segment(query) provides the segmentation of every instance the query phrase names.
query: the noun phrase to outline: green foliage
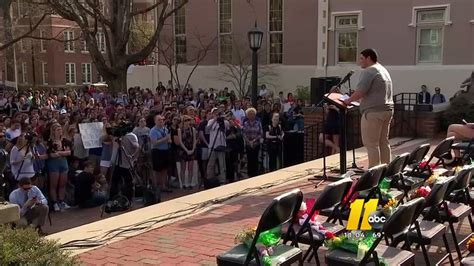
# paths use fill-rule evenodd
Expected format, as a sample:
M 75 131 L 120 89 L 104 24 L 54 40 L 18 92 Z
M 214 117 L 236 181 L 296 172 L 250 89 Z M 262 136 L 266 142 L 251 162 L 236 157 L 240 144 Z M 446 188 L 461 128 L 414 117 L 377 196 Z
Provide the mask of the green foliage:
M 309 86 L 306 86 L 298 85 L 296 91 L 296 98 L 299 99 L 309 101 L 310 99 L 310 93 Z
M 61 250 L 59 244 L 53 241 L 40 237 L 35 230 L 30 228 L 26 229 L 16 229 L 14 230 L 6 226 L 0 226 L 0 265 L 79 265 L 75 258 L 70 256 L 69 252 Z
M 443 114 L 441 120 L 441 124 L 442 128 L 446 130 L 449 125 L 462 123 L 462 118 L 470 122 L 474 122 L 474 104 L 470 100 L 465 97 L 457 97 L 450 101 L 450 107 Z

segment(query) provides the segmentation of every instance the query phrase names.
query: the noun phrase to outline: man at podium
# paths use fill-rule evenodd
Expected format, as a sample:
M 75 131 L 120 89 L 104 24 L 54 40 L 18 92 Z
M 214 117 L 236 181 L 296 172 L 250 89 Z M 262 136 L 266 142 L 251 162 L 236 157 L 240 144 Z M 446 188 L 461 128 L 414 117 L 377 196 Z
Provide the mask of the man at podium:
M 389 163 L 391 159 L 391 151 L 389 143 L 389 129 L 393 114 L 392 81 L 389 73 L 385 67 L 378 63 L 378 57 L 377 52 L 373 49 L 366 49 L 361 52 L 359 62 L 362 69 L 359 82 L 355 91 L 349 98 L 344 100 L 344 104 L 349 105 L 353 102 L 360 99 L 361 125 L 361 134 L 363 143 L 367 150 L 369 163 L 369 168 L 384 163 Z

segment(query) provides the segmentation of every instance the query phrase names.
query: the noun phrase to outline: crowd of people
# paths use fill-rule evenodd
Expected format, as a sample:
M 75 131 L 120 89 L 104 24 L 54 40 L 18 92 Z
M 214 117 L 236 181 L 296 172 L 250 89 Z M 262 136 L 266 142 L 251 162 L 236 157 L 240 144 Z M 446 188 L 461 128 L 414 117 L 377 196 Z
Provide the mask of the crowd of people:
M 72 206 L 91 207 L 100 205 L 116 195 L 122 195 L 132 201 L 134 184 L 138 175 L 143 187 L 153 192 L 156 197 L 173 189 L 190 190 L 233 182 L 282 167 L 282 143 L 285 131 L 303 131 L 302 101 L 295 99 L 290 92 L 285 97 L 281 91 L 276 98 L 265 86 L 261 87 L 257 106 L 251 106 L 250 97 L 239 97 L 227 88 L 217 91 L 213 89 L 176 88 L 169 82 L 165 87 L 161 82 L 155 90 L 134 87 L 123 93 L 110 93 L 107 88 L 86 87 L 80 90 L 53 89 L 49 90 L 0 91 L 0 147 L 9 152 L 9 164 L 4 174 L 11 190 L 10 200 L 20 206 L 29 223 L 39 227 L 44 224 L 46 206 L 58 212 L 66 210 Z M 102 147 L 85 149 L 78 124 L 102 122 L 104 126 L 101 138 Z

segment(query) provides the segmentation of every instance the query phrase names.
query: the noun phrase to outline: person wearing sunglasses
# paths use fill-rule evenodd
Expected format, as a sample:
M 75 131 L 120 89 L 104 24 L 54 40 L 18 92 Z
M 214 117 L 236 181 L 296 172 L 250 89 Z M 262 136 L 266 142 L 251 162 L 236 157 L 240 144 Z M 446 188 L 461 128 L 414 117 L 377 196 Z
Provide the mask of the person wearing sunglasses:
M 18 183 L 18 188 L 12 192 L 9 196 L 9 201 L 13 204 L 17 204 L 20 208 L 20 220 L 15 223 L 17 227 L 23 228 L 29 226 L 37 229 L 42 234 L 41 228 L 45 223 L 49 211 L 48 204 L 47 200 L 38 187 L 34 186 L 29 178 L 21 178 Z

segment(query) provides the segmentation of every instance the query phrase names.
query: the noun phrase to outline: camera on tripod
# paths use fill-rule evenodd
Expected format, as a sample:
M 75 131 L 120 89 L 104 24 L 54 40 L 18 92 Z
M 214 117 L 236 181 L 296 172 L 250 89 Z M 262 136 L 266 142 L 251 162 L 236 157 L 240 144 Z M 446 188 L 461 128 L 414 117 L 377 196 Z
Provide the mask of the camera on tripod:
M 216 120 L 219 126 L 219 130 L 220 130 L 225 132 L 226 129 L 225 124 L 225 116 L 223 112 L 220 112 L 218 115 L 217 119 Z
M 107 134 L 118 138 L 122 137 L 128 133 L 133 131 L 134 127 L 131 123 L 123 121 L 124 122 L 120 122 L 118 126 L 112 127 L 107 127 L 106 130 Z
M 36 132 L 32 131 L 28 131 L 25 135 L 25 139 L 30 143 L 33 142 L 36 137 L 38 137 L 38 134 Z

